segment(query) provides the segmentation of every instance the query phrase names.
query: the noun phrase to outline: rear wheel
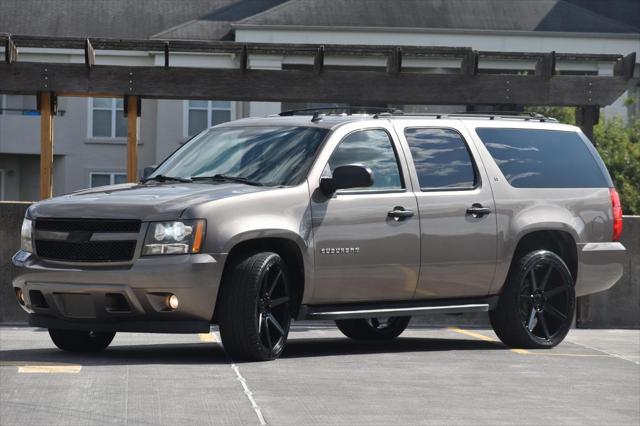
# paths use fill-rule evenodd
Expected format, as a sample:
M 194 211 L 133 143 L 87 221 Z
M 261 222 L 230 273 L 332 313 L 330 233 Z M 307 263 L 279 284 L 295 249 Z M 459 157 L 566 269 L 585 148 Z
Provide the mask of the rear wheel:
M 389 340 L 397 337 L 406 329 L 411 317 L 390 317 L 386 318 L 352 319 L 336 320 L 336 324 L 340 331 L 347 337 L 358 340 Z
M 73 352 L 98 352 L 107 348 L 115 336 L 116 332 L 106 332 L 84 331 L 71 330 L 49 329 L 49 334 L 54 344 L 61 350 Z
M 570 330 L 575 308 L 575 292 L 573 279 L 567 266 L 557 254 L 546 250 L 537 250 L 523 256 L 511 270 L 496 309 L 490 313 L 491 324 L 498 337 L 508 346 L 533 349 L 552 348 L 561 342 Z
M 233 264 L 223 280 L 219 306 L 219 324 L 222 343 L 229 355 L 235 359 L 262 361 L 278 358 L 282 354 L 287 340 L 291 318 L 289 283 L 286 265 L 277 253 L 264 252 L 247 256 Z

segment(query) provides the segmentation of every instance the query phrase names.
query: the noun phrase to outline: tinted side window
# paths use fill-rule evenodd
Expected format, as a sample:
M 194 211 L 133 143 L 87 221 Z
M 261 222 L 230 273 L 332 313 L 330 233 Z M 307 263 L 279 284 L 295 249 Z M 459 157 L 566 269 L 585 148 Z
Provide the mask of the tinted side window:
M 477 179 L 474 166 L 468 149 L 465 142 L 459 133 L 451 129 L 421 128 L 405 129 L 405 136 L 410 148 L 416 169 L 420 185 L 423 190 L 446 189 L 466 189 L 474 187 Z
M 328 164 L 329 170 L 324 172 L 332 172 L 336 167 L 351 164 L 361 164 L 372 169 L 374 182 L 372 187 L 366 189 L 386 190 L 391 189 L 402 189 L 403 185 L 395 151 L 389 136 L 387 132 L 381 129 L 372 129 L 351 133 L 342 140 L 333 153 Z
M 579 135 L 575 132 L 531 129 L 478 128 L 476 131 L 510 184 L 515 187 L 528 188 L 584 188 L 607 187 L 608 183 L 597 162 Z

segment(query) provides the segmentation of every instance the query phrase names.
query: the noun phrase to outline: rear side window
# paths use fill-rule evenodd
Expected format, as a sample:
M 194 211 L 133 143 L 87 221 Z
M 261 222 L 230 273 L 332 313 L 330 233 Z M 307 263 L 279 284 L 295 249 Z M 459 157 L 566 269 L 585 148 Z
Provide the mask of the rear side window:
M 469 189 L 475 187 L 477 180 L 475 169 L 467 145 L 459 133 L 451 129 L 425 128 L 410 128 L 405 130 L 405 135 L 412 154 L 421 189 L 426 191 L 435 190 Z
M 592 188 L 609 187 L 608 183 L 596 159 L 580 136 L 576 132 L 532 129 L 476 128 L 476 132 L 511 185 L 520 188 Z

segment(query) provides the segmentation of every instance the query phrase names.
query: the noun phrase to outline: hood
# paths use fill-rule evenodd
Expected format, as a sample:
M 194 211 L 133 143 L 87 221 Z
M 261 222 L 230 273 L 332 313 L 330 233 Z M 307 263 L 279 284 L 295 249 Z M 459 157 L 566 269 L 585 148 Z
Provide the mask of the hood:
M 206 183 L 166 183 L 126 184 L 107 186 L 79 191 L 71 194 L 53 198 L 37 203 L 30 207 L 29 214 L 34 219 L 41 217 L 137 219 L 144 221 L 161 220 L 171 220 L 179 218 L 185 210 L 192 206 L 220 199 L 269 190 L 274 188 L 253 186 L 235 183 Z

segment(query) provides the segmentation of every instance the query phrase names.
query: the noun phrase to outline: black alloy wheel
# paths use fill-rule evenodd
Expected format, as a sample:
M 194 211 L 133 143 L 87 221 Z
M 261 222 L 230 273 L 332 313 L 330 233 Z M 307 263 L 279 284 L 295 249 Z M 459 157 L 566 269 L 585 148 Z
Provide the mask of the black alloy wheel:
M 568 268 L 562 259 L 554 253 L 546 250 L 538 250 L 523 256 L 516 268 L 511 273 L 496 310 L 490 313 L 491 322 L 496 332 L 503 342 L 510 346 L 533 348 L 550 348 L 561 342 L 570 329 L 575 308 L 575 294 L 574 281 Z
M 268 351 L 273 354 L 278 354 L 282 352 L 287 339 L 290 322 L 290 298 L 286 276 L 281 263 L 277 262 L 270 265 L 263 277 L 262 283 L 257 304 L 257 327 L 261 342 Z
M 228 354 L 235 360 L 264 361 L 278 358 L 285 348 L 291 321 L 291 298 L 287 266 L 278 254 L 270 252 L 246 253 L 230 261 L 231 263 L 223 278 L 220 296 L 216 310 L 223 345 Z

